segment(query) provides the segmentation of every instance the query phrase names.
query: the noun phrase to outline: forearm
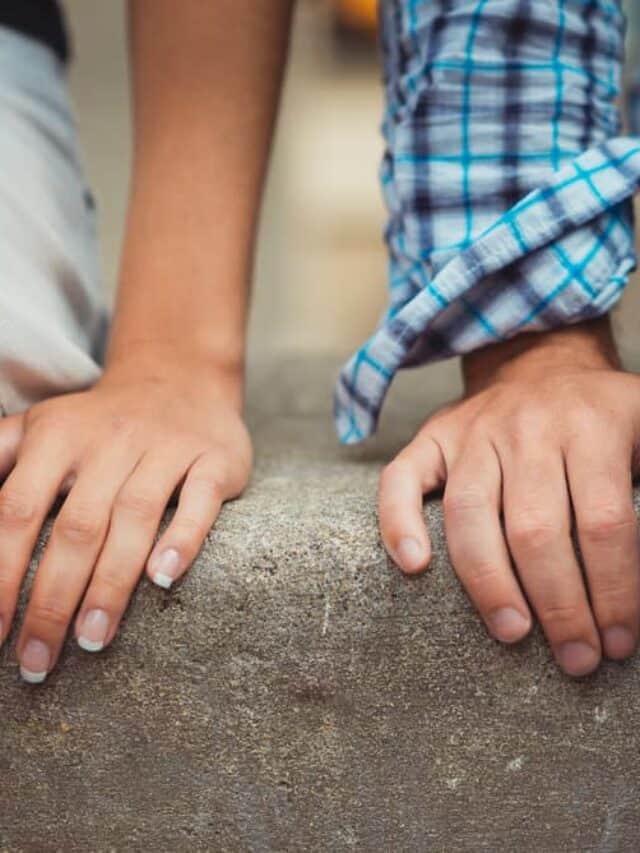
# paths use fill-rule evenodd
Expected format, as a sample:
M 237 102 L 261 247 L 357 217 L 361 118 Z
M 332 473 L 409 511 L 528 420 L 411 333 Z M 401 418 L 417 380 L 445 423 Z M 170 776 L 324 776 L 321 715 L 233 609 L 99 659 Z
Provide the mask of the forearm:
M 635 262 L 630 198 L 640 184 L 640 149 L 635 138 L 617 136 L 620 124 L 617 96 L 623 56 L 624 19 L 619 4 L 592 3 L 587 16 L 578 0 L 559 4 L 502 2 L 499 10 L 467 0 L 456 0 L 443 11 L 439 5 L 420 0 L 411 19 L 395 15 L 393 4 L 384 4 L 387 107 L 384 124 L 387 146 L 381 174 L 390 216 L 386 232 L 390 253 L 390 307 L 384 323 L 343 368 L 336 391 L 336 425 L 342 442 L 355 442 L 373 433 L 389 385 L 397 369 L 464 354 L 529 333 L 574 326 L 607 313 L 620 297 Z
M 130 0 L 130 15 L 134 134 L 133 173 L 118 296 L 106 361 L 107 369 L 128 359 L 155 358 L 158 352 L 202 359 L 241 374 L 243 365 L 248 294 L 257 215 L 284 69 L 293 0 L 217 0 L 207 3 L 185 0 L 178 7 L 170 0 Z

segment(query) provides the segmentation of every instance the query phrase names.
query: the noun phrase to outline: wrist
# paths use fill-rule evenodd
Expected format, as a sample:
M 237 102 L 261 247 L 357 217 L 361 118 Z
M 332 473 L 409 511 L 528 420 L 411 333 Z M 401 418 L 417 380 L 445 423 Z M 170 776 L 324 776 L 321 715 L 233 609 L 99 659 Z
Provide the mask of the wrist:
M 466 395 L 473 394 L 498 381 L 507 381 L 515 376 L 533 379 L 557 370 L 568 369 L 622 369 L 612 329 L 609 314 L 595 319 L 545 332 L 527 332 L 505 341 L 482 348 L 462 357 L 462 370 Z
M 197 386 L 199 392 L 208 397 L 222 398 L 240 412 L 243 404 L 245 367 L 243 354 L 225 355 L 209 350 L 199 349 L 184 343 L 178 343 L 135 340 L 108 350 L 101 384 L 172 384 L 180 388 Z

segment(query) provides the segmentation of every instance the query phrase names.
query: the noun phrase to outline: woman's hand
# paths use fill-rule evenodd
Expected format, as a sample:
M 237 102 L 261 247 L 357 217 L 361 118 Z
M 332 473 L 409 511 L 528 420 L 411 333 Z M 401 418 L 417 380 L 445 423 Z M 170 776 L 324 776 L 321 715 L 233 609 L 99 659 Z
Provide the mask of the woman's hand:
M 510 644 L 523 638 L 532 626 L 532 609 L 540 622 L 559 665 L 571 676 L 585 675 L 597 667 L 603 654 L 614 659 L 626 658 L 636 649 L 640 628 L 640 568 L 637 521 L 632 503 L 632 474 L 637 472 L 640 437 L 640 377 L 621 371 L 606 318 L 552 333 L 525 335 L 465 358 L 466 395 L 430 417 L 413 441 L 384 469 L 379 489 L 379 517 L 382 536 L 389 554 L 407 575 L 425 570 L 432 554 L 422 512 L 423 494 L 445 486 L 443 503 L 446 535 L 451 559 L 459 578 L 494 638 Z M 570 537 L 573 510 L 586 576 L 584 581 Z
M 75 613 L 75 635 L 83 649 L 97 652 L 112 641 L 129 600 L 144 569 L 153 581 L 166 589 L 192 564 L 224 501 L 240 494 L 248 480 L 252 458 L 251 442 L 241 418 L 241 380 L 207 364 L 142 358 L 108 369 L 92 390 L 51 398 L 26 412 L 0 421 L 0 468 L 8 475 L 0 491 L 0 641 L 5 640 L 13 620 L 19 592 L 38 533 L 57 495 L 67 493 L 37 571 L 16 647 L 23 677 L 29 682 L 42 682 L 55 663 Z M 179 497 L 174 517 L 154 547 L 154 539 L 164 512 L 173 495 Z

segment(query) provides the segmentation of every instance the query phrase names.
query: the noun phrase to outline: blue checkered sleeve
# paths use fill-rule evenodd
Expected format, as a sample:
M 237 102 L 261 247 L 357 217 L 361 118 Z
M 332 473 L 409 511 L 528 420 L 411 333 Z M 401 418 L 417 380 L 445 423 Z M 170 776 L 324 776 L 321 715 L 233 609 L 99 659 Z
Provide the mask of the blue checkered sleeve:
M 335 394 L 336 427 L 342 442 L 354 443 L 374 433 L 385 395 L 397 369 L 458 355 L 526 331 L 542 331 L 605 314 L 618 299 L 635 265 L 631 197 L 640 184 L 640 137 L 621 135 L 619 100 L 624 52 L 625 20 L 620 0 L 382 0 L 381 7 L 386 107 L 383 123 L 385 148 L 380 177 L 389 215 L 386 236 L 389 253 L 389 305 L 376 331 L 340 371 Z M 627 71 L 631 132 L 640 133 L 640 78 Z
M 640 3 L 636 0 L 628 0 L 627 4 L 630 23 L 628 38 L 628 57 L 625 90 L 628 121 L 630 132 L 640 136 Z

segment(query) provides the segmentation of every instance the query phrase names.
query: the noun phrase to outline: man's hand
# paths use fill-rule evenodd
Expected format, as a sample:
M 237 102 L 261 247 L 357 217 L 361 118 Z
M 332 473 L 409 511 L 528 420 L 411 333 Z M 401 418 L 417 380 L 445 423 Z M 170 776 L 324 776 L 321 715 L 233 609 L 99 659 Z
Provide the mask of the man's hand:
M 36 574 L 16 649 L 23 677 L 30 682 L 42 681 L 55 663 L 76 610 L 75 633 L 82 648 L 96 652 L 112 641 L 131 595 L 144 569 L 159 586 L 168 587 L 190 567 L 225 500 L 238 496 L 248 480 L 252 456 L 250 440 L 240 416 L 240 381 L 208 364 L 142 358 L 111 368 L 91 390 L 52 398 L 21 414 L 0 421 L 0 466 L 7 477 L 0 491 L 0 641 L 5 639 L 11 626 L 19 592 L 38 533 L 58 493 L 67 493 Z M 170 524 L 153 547 L 160 521 L 173 495 L 179 500 Z
M 570 675 L 584 675 L 596 669 L 603 653 L 613 659 L 626 658 L 636 649 L 640 630 L 640 566 L 637 522 L 632 503 L 632 474 L 637 471 L 640 440 L 640 377 L 621 371 L 607 318 L 548 333 L 526 335 L 464 357 L 465 395 L 430 417 L 415 438 L 384 470 L 379 489 L 379 517 L 382 536 L 389 554 L 407 575 L 425 570 L 432 554 L 422 512 L 422 495 L 445 485 L 443 502 L 446 534 L 451 559 L 459 578 L 494 638 L 510 644 L 523 638 L 532 626 L 532 609 L 539 620 L 560 666 Z M 585 571 L 583 577 L 570 537 L 573 510 Z

